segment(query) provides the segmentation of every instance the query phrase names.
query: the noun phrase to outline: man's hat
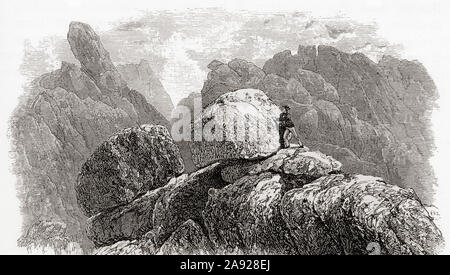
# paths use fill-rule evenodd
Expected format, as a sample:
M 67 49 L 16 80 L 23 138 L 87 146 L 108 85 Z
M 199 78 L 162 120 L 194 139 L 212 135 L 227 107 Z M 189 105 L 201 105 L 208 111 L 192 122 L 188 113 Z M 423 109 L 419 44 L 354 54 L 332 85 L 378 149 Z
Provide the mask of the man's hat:
M 291 108 L 287 105 L 283 105 L 282 107 L 286 109 L 290 109 Z

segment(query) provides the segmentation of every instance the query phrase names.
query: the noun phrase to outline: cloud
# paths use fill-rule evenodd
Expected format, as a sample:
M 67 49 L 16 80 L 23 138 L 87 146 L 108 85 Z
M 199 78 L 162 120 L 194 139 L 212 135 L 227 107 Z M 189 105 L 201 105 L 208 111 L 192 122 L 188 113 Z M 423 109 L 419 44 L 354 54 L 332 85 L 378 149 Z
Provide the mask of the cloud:
M 142 59 L 148 59 L 155 73 L 159 77 L 175 104 L 191 92 L 199 92 L 208 73 L 207 64 L 215 59 L 227 62 L 234 58 L 242 58 L 262 66 L 264 62 L 278 52 L 288 49 L 295 53 L 299 45 L 316 45 L 323 44 L 333 46 L 345 52 L 362 52 L 376 62 L 383 54 L 400 55 L 400 45 L 392 45 L 378 36 L 376 24 L 362 24 L 342 16 L 319 18 L 305 12 L 283 13 L 231 12 L 215 8 L 180 11 L 146 11 L 138 17 L 113 23 L 111 29 L 100 34 L 106 49 L 110 52 L 112 60 L 116 63 L 137 63 Z M 53 46 L 46 44 L 59 59 L 71 62 L 74 60 L 63 36 L 58 39 L 52 39 Z M 49 53 L 41 47 L 42 56 L 47 60 Z M 42 63 L 43 70 L 48 70 L 49 66 Z M 38 50 L 32 49 L 35 57 Z M 38 73 L 36 66 L 33 73 Z

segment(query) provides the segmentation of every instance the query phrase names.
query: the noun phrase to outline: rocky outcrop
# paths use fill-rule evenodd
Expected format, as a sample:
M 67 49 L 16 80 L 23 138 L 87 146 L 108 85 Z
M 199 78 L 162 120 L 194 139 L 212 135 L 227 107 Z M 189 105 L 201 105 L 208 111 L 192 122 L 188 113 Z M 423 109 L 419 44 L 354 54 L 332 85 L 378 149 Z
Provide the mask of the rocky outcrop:
M 139 64 L 132 64 L 118 65 L 117 68 L 123 78 L 131 89 L 135 90 L 143 94 L 147 101 L 149 103 L 168 120 L 170 120 L 172 111 L 174 107 L 170 97 L 153 71 L 149 62 L 143 59 Z
M 279 173 L 288 176 L 302 176 L 302 178 L 314 179 L 324 174 L 335 173 L 341 172 L 342 164 L 331 157 L 317 151 L 315 152 L 310 152 L 308 148 L 291 147 L 287 149 L 281 149 L 274 155 L 263 160 L 249 161 L 238 161 L 229 163 L 221 169 L 221 175 L 223 180 L 229 183 L 233 183 L 238 179 L 246 175 L 253 175 L 265 172 L 270 172 Z
M 55 220 L 41 220 L 28 227 L 26 232 L 18 241 L 18 246 L 25 247 L 30 251 L 35 251 L 42 252 L 49 248 L 53 251 L 59 254 L 75 254 L 80 253 L 81 248 L 80 243 L 76 242 L 68 232 L 68 228 L 66 222 Z M 79 237 L 82 237 L 82 232 L 79 232 Z
M 208 106 L 222 94 L 244 88 L 252 88 L 261 90 L 278 105 L 290 105 L 292 116 L 302 140 L 310 149 L 322 151 L 334 156 L 344 164 L 344 171 L 351 173 L 365 173 L 382 177 L 399 186 L 414 188 L 421 199 L 428 203 L 432 201 L 434 179 L 432 169 L 428 162 L 434 147 L 429 120 L 431 111 L 437 96 L 435 85 L 421 64 L 414 61 L 399 60 L 392 57 L 384 57 L 377 65 L 361 53 L 347 54 L 329 46 L 307 47 L 300 46 L 296 55 L 287 50 L 277 54 L 265 63 L 262 71 L 252 64 L 242 60 L 234 60 L 232 64 L 224 64 L 214 60 L 209 67 L 211 70 L 202 90 L 203 105 Z M 240 71 L 250 73 L 236 73 Z
M 265 74 L 263 71 L 252 63 L 241 59 L 234 59 L 227 64 L 225 64 L 216 60 L 212 61 L 207 67 L 211 70 L 203 87 L 201 92 L 202 96 L 202 104 L 205 108 L 223 94 L 241 89 L 252 88 L 256 88 Z
M 181 232 L 191 232 L 190 226 L 179 229 L 184 223 L 190 220 L 202 225 L 202 213 L 208 198 L 208 189 L 213 188 L 221 188 L 226 185 L 220 177 L 220 167 L 218 163 L 196 171 L 189 175 L 185 174 L 171 179 L 167 184 L 146 193 L 127 204 L 104 210 L 88 220 L 87 234 L 97 247 L 110 246 L 117 242 L 126 240 L 130 241 L 137 240 L 139 245 L 143 239 L 151 237 L 152 241 L 157 248 L 161 247 L 171 236 L 174 237 L 167 244 L 166 249 L 175 249 L 175 242 L 181 241 Z M 113 185 L 107 188 L 122 190 L 121 186 Z M 177 228 L 180 232 L 173 236 L 172 236 Z M 133 167 L 133 163 L 128 161 L 127 165 Z M 88 190 L 93 185 L 85 185 Z M 128 246 L 137 243 L 127 243 Z M 127 195 L 123 193 L 123 198 Z
M 369 176 L 355 175 L 350 177 L 343 175 L 332 175 L 323 177 L 301 188 L 294 189 L 286 193 L 281 204 L 281 212 L 285 221 L 291 232 L 298 250 L 303 254 L 367 254 L 369 249 L 374 248 L 381 254 L 435 254 L 443 242 L 442 235 L 412 189 L 408 190 L 387 184 L 380 178 Z
M 200 114 L 202 110 L 201 99 L 201 93 L 192 93 L 187 97 L 182 99 L 178 104 L 174 110 L 174 117 L 172 117 L 171 123 L 172 127 L 177 128 L 175 124 L 179 121 L 185 119 L 186 119 L 192 123 L 188 126 L 192 125 L 196 116 L 196 112 Z M 192 135 L 189 140 L 176 141 L 183 159 L 186 173 L 191 173 L 198 169 L 197 168 L 192 160 L 192 156 L 190 147 L 192 140 Z M 186 115 L 190 116 L 187 118 L 183 117 Z M 197 104 L 199 106 L 194 106 Z
M 339 95 L 339 102 L 320 100 L 313 104 L 319 116 L 318 128 L 310 133 L 305 139 L 322 143 L 332 144 L 349 149 L 365 162 L 374 163 L 381 173 L 377 174 L 400 186 L 413 187 L 424 201 L 430 202 L 434 179 L 428 161 L 434 146 L 429 125 L 429 117 L 433 103 L 437 97 L 435 86 L 425 69 L 417 62 L 396 59 L 391 57 L 384 57 L 377 65 L 361 53 L 348 54 L 328 46 L 310 47 L 300 46 L 296 55 L 288 53 L 276 55 L 264 65 L 265 73 L 274 73 L 282 77 L 299 79 L 298 70 L 307 70 L 321 75 L 323 79 L 334 87 Z M 303 112 L 299 112 L 298 118 L 302 118 Z
M 194 122 L 194 136 L 196 129 L 203 129 L 203 141 L 194 140 L 191 145 L 191 151 L 194 164 L 198 167 L 203 167 L 219 160 L 248 159 L 255 159 L 268 156 L 276 152 L 279 148 L 278 121 L 280 113 L 279 109 L 263 92 L 253 89 L 242 89 L 222 95 L 212 104 L 203 110 L 202 117 Z
M 293 188 L 302 186 L 322 176 L 339 171 L 341 164 L 335 160 L 318 152 L 309 152 L 305 149 L 281 149 L 276 155 L 250 165 L 245 170 L 245 175 L 231 184 L 219 190 L 210 189 L 208 203 L 203 212 L 203 217 L 211 239 L 215 246 L 222 250 L 230 252 L 237 248 L 244 253 L 257 254 L 264 253 L 287 254 L 297 254 L 296 249 L 290 234 L 281 217 L 280 208 L 281 201 L 285 192 Z
M 126 205 L 117 207 L 111 210 L 104 211 L 88 219 L 87 224 L 87 236 L 97 247 L 110 245 L 123 240 L 130 240 L 139 239 L 144 236 L 147 232 L 153 229 L 153 212 L 157 199 L 164 193 L 164 188 L 159 188 L 154 190 L 150 191 Z
M 190 219 L 189 219 L 178 227 L 164 243 L 164 244 L 158 246 L 154 241 L 154 232 L 150 231 L 141 238 L 139 239 L 119 241 L 111 245 L 100 247 L 94 250 L 93 254 L 96 255 L 183 255 L 214 254 L 214 252 L 212 244 L 204 233 L 202 228 L 197 223 Z
M 267 253 L 280 254 L 295 254 L 294 245 L 287 229 L 282 220 L 279 210 L 279 205 L 285 190 L 285 185 L 280 175 L 268 172 L 257 175 L 246 176 L 238 180 L 233 184 L 226 187 L 221 190 L 211 190 L 208 202 L 203 213 L 206 226 L 208 228 L 209 236 L 215 247 L 217 247 L 221 250 L 229 253 L 233 251 L 237 248 L 247 254 L 263 254 Z
M 251 166 L 248 171 L 248 174 L 252 175 L 267 171 L 289 175 L 298 176 L 309 179 L 316 178 L 327 174 L 340 172 L 342 164 L 331 157 L 319 152 L 312 152 L 307 148 L 294 148 L 282 149 L 278 151 L 276 155 L 263 160 Z
M 179 226 L 189 219 L 199 223 L 203 224 L 202 212 L 208 199 L 208 192 L 210 188 L 222 188 L 227 184 L 220 178 L 220 165 L 216 163 L 199 170 L 189 175 L 183 175 L 174 179 L 164 187 L 166 191 L 158 200 L 153 210 L 154 220 L 153 218 L 155 237 L 155 242 L 160 245 L 166 241 Z
M 183 172 L 183 163 L 178 148 L 173 142 L 166 127 L 151 125 L 143 125 L 139 127 L 125 129 L 111 137 L 100 145 L 83 165 L 78 178 L 76 189 L 78 202 L 83 211 L 89 216 L 93 216 L 101 211 L 131 202 L 139 195 L 162 186 L 166 184 L 170 178 L 179 175 Z
M 150 231 L 143 239 L 135 240 L 128 240 L 120 241 L 112 245 L 108 246 L 101 247 L 94 250 L 92 254 L 95 255 L 154 255 L 158 250 L 156 246 L 153 241 L 153 236 Z
M 287 51 L 276 55 L 261 69 L 249 62 L 236 59 L 226 64 L 215 60 L 208 66 L 211 70 L 202 90 L 203 103 L 202 118 L 191 122 L 195 128 L 202 128 L 202 141 L 188 142 L 197 171 L 182 175 L 183 165 L 178 148 L 165 127 L 169 122 L 138 92 L 129 88 L 125 78 L 135 81 L 135 87 L 145 87 L 147 77 L 131 78 L 134 68 L 123 67 L 121 74 L 113 64 L 98 37 L 90 27 L 81 23 L 71 23 L 68 37 L 69 43 L 82 68 L 64 62 L 59 70 L 45 75 L 34 81 L 12 118 L 11 127 L 16 162 L 14 171 L 22 177 L 19 189 L 25 215 L 25 233 L 19 243 L 29 246 L 55 245 L 60 251 L 66 249 L 68 243 L 79 242 L 86 252 L 91 246 L 85 235 L 98 247 L 93 254 L 206 254 L 229 253 L 262 254 L 436 254 L 443 243 L 442 235 L 419 197 L 427 197 L 432 182 L 427 161 L 433 149 L 427 115 L 436 96 L 433 83 L 420 64 L 386 57 L 376 64 L 360 54 L 347 54 L 330 47 L 300 47 L 296 56 Z M 293 117 L 308 148 L 279 149 L 277 124 L 280 112 L 276 104 L 291 104 Z M 362 171 L 387 178 L 349 174 Z M 89 218 L 85 234 L 85 218 L 77 204 Z M 415 191 L 400 186 L 414 187 Z
M 42 227 L 49 224 L 40 221 L 56 221 L 64 225 L 62 241 L 58 245 L 58 250 L 65 243 L 79 242 L 84 251 L 88 251 L 92 245 L 85 236 L 84 231 L 86 220 L 77 203 L 74 185 L 82 164 L 94 151 L 98 145 L 115 133 L 123 129 L 149 123 L 168 126 L 168 121 L 148 103 L 141 94 L 129 88 L 114 68 L 107 52 L 103 47 L 98 37 L 89 26 L 81 23 L 72 23 L 68 35 L 72 50 L 81 63 L 81 69 L 73 64 L 62 62 L 60 69 L 42 76 L 35 80 L 28 86 L 10 120 L 10 131 L 15 173 L 18 177 L 18 195 L 22 203 L 21 207 L 24 221 L 23 226 L 24 234 L 19 243 L 28 246 L 52 245 L 57 243 L 46 237 L 46 232 L 54 229 Z M 33 228 L 35 224 L 41 224 L 37 233 Z M 31 230 L 36 233 L 27 234 Z
M 159 249 L 157 254 L 168 255 L 190 255 L 209 254 L 213 254 L 213 250 L 212 245 L 209 240 L 204 234 L 202 228 L 196 223 L 192 220 L 188 220 L 180 226 L 174 231 L 170 237 Z
M 111 60 L 108 52 L 104 48 L 100 40 L 100 38 L 89 25 L 79 22 L 70 22 L 69 31 L 67 35 L 67 39 L 70 45 L 72 51 L 75 57 L 81 64 L 82 71 L 92 78 L 100 90 L 107 92 L 117 92 L 126 86 L 126 82 L 121 77 Z
M 240 160 L 233 163 L 216 163 L 192 173 L 174 178 L 167 184 L 142 196 L 128 205 L 94 217 L 100 230 L 90 230 L 94 239 L 120 240 L 116 243 L 108 242 L 95 242 L 100 246 L 107 245 L 96 250 L 96 254 L 299 254 L 437 254 L 444 241 L 432 218 L 413 191 L 388 184 L 380 178 L 369 176 L 341 174 L 342 165 L 331 157 L 318 152 L 312 152 L 305 148 L 290 148 L 278 151 L 275 155 L 259 160 Z M 234 175 L 233 180 L 223 181 L 224 173 L 229 167 L 239 170 L 239 166 L 245 168 Z

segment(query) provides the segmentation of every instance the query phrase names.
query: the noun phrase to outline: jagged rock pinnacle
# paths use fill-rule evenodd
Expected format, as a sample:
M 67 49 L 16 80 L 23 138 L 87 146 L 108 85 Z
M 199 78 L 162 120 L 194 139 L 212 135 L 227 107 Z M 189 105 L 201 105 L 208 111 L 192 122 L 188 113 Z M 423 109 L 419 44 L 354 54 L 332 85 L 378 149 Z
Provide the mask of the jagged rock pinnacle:
M 99 37 L 89 25 L 79 22 L 70 22 L 69 31 L 67 35 L 68 42 L 75 57 L 80 63 L 82 68 L 89 76 L 91 76 L 98 86 L 107 90 L 108 91 L 116 91 L 125 85 L 126 85 L 110 58 L 109 54 L 105 49 L 102 44 Z

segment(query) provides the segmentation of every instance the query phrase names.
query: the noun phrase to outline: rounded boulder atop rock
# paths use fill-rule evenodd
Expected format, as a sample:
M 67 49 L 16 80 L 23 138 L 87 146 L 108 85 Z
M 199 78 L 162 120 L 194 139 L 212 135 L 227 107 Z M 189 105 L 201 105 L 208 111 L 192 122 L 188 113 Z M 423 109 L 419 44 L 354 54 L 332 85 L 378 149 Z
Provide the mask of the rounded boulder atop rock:
M 202 117 L 194 120 L 194 141 L 191 145 L 191 151 L 194 164 L 198 167 L 204 167 L 212 163 L 219 161 L 238 159 L 256 159 L 269 156 L 276 152 L 279 148 L 278 120 L 281 112 L 278 106 L 273 103 L 262 91 L 255 89 L 243 89 L 223 94 L 202 111 Z M 198 134 L 201 129 L 201 136 Z
M 184 168 L 182 159 L 178 148 L 164 126 L 156 125 L 143 125 L 139 127 L 127 128 L 112 136 L 100 145 L 83 165 L 79 174 L 76 189 L 78 204 L 87 216 L 92 216 L 103 210 L 125 204 L 134 200 L 137 196 L 166 184 L 170 178 L 182 174 Z

